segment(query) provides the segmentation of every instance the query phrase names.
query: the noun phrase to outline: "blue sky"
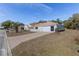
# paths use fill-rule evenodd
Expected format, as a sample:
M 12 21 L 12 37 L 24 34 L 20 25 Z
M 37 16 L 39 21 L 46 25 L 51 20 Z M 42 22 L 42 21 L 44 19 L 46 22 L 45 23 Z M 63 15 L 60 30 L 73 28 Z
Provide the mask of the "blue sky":
M 78 13 L 79 13 L 79 4 L 77 3 L 62 3 L 64 4 L 60 3 L 53 3 L 49 4 L 48 2 L 47 4 L 41 3 L 43 4 L 39 3 L 37 3 L 33 4 L 35 3 L 31 4 L 33 3 L 29 4 L 30 3 L 26 4 L 28 3 L 24 4 L 20 3 L 14 4 L 9 4 L 11 3 L 7 4 L 0 4 L 0 22 L 2 22 L 6 20 L 9 20 L 22 22 L 26 24 L 33 23 L 34 22 L 38 22 L 40 20 L 54 20 L 58 18 L 62 19 L 60 20 L 65 20 L 69 18 L 71 16 L 73 15 L 71 14 Z

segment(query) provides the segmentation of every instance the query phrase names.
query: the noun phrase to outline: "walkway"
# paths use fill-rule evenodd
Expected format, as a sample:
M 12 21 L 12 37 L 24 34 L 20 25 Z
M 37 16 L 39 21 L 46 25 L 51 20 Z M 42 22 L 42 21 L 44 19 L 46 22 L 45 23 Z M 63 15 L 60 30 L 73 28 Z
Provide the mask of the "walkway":
M 10 52 L 9 46 L 7 40 L 6 32 L 4 30 L 0 30 L 0 56 L 7 56 L 11 55 L 11 50 Z

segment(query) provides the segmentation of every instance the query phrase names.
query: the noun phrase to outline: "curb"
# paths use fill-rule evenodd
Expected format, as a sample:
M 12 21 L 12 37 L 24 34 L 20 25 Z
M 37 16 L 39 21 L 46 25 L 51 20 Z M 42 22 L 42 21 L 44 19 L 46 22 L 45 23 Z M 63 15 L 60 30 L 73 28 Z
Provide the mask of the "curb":
M 4 31 L 5 33 L 5 39 L 4 37 L 6 45 L 7 47 L 6 46 L 7 52 L 7 56 L 12 56 L 11 50 L 8 43 L 6 31 Z

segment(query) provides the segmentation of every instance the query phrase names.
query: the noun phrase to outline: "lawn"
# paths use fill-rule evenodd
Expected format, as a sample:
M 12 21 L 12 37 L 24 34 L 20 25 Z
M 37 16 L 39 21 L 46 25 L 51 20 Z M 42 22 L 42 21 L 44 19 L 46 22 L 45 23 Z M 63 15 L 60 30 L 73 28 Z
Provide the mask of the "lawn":
M 79 45 L 77 43 L 79 42 L 77 42 L 79 38 L 79 31 L 77 30 L 66 30 L 66 31 L 58 33 L 52 33 L 48 35 L 43 36 L 32 40 L 30 40 L 26 42 L 24 42 L 17 46 L 13 49 L 12 50 L 12 54 L 16 56 L 16 55 L 27 56 L 27 55 L 32 56 L 74 56 L 79 55 L 78 49 L 79 51 Z

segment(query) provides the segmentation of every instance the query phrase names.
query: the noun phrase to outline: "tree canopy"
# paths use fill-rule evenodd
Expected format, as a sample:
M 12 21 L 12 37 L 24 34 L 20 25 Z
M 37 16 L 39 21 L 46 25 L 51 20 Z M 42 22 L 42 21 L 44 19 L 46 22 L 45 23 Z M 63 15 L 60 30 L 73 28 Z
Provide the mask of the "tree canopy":
M 13 24 L 13 21 L 7 20 L 8 21 L 4 21 L 2 24 L 2 26 L 3 26 L 8 29 L 9 28 L 11 28 Z
M 56 22 L 54 23 L 62 24 L 62 21 L 58 18 L 55 20 L 51 20 L 51 22 Z
M 2 23 L 2 25 L 5 29 L 9 29 L 10 27 L 10 29 L 14 28 L 16 31 L 17 33 L 18 31 L 18 27 L 20 26 L 24 26 L 24 24 L 19 22 L 16 22 L 9 20 L 5 21 Z
M 65 21 L 64 22 L 65 27 L 69 29 L 78 29 L 79 27 L 79 14 L 77 13 L 75 14 L 73 14 L 71 18 L 70 16 L 69 19 Z

